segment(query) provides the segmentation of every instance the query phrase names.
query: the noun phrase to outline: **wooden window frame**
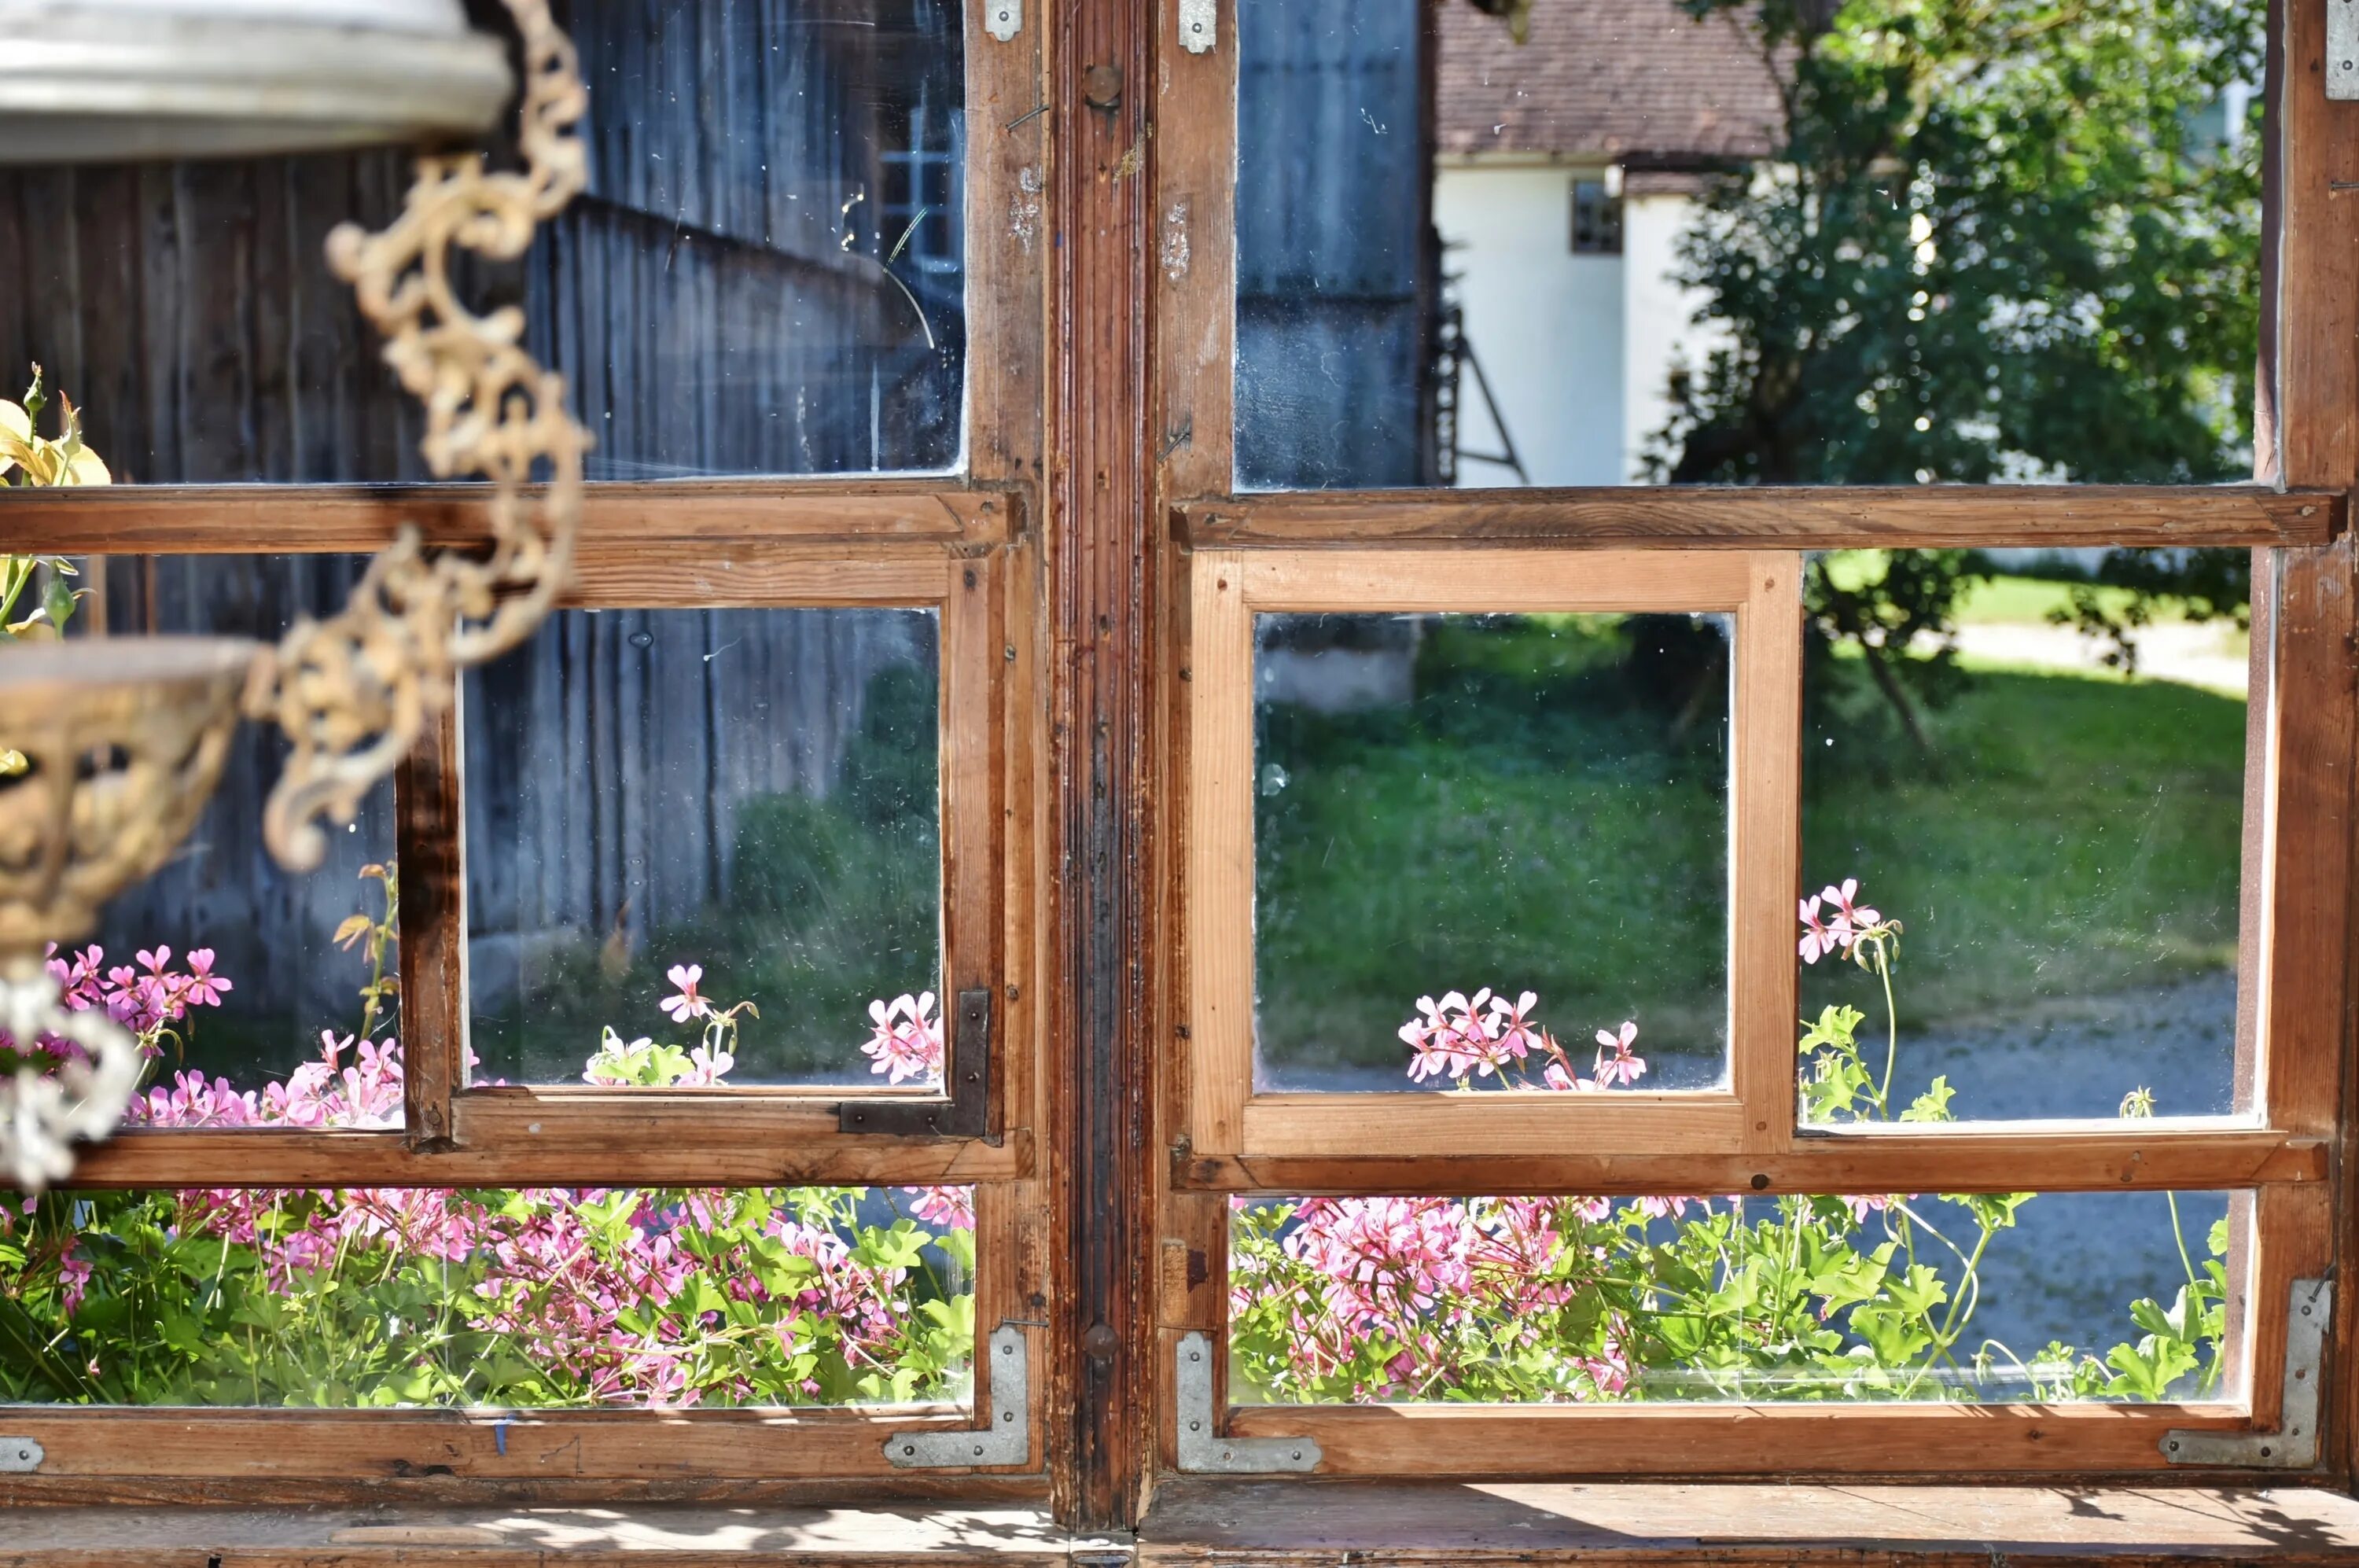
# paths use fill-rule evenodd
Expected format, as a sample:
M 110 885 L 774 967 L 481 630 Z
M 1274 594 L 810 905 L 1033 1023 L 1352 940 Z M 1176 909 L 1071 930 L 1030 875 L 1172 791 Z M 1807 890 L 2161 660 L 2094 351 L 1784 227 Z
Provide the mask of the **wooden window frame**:
M 1154 284 L 1163 332 L 1151 376 L 1169 571 L 1162 601 L 1170 785 L 1181 846 L 1163 858 L 1163 896 L 1185 938 L 1163 966 L 1178 1047 L 1158 1076 L 1169 1156 L 1157 1184 L 1162 1254 L 1155 1345 L 1165 1407 L 1151 1450 L 1158 1475 L 1180 1468 L 1170 1361 L 1187 1333 L 1226 1345 L 1230 1204 L 1239 1195 L 2226 1190 L 2247 1194 L 2235 1345 L 2247 1369 L 2241 1399 L 2199 1406 L 1229 1406 L 1223 1356 L 1215 1356 L 1215 1427 L 1236 1438 L 1306 1436 L 1321 1445 L 1320 1475 L 1566 1476 L 1952 1474 L 2118 1475 L 2173 1472 L 2159 1441 L 2171 1429 L 2267 1433 L 2278 1420 L 2290 1283 L 2331 1272 L 2352 1230 L 2348 1179 L 2332 1159 L 2347 1087 L 2353 720 L 2353 550 L 2345 498 L 2358 472 L 2359 354 L 2310 328 L 2278 342 L 2281 321 L 2351 322 L 2359 280 L 2326 206 L 2333 179 L 2353 180 L 2354 128 L 2321 99 L 2318 7 L 2272 6 L 2267 278 L 2257 482 L 2234 486 L 1978 486 L 1234 493 L 1236 28 L 1226 6 L 1218 47 L 1189 55 L 1157 38 L 1159 145 L 1152 209 L 1167 266 Z M 1334 590 L 1288 609 L 1563 608 L 1552 593 L 1386 596 L 1403 580 L 1535 582 L 1532 561 L 1557 557 L 1551 582 L 1577 581 L 1586 563 L 1660 551 L 1671 578 L 1732 552 L 1750 561 L 1830 549 L 2008 546 L 2248 547 L 2256 550 L 2255 661 L 2243 986 L 2257 993 L 2258 1100 L 2241 1116 L 2135 1125 L 2087 1121 L 1846 1132 L 1798 1127 L 1788 1032 L 1767 1098 L 1742 1092 L 1749 1144 L 1598 1140 L 1586 1118 L 1577 1149 L 1526 1136 L 1553 1107 L 1490 1107 L 1458 1096 L 1252 1094 L 1250 858 L 1250 644 L 1224 584 L 1273 560 Z M 1787 973 L 1767 985 L 1781 1007 L 1793 993 L 1788 902 L 1775 926 Z M 2349 1454 L 2321 1447 L 2319 1474 L 2349 1476 Z M 1754 794 L 1798 794 L 1799 752 L 1775 787 Z M 1782 854 L 1799 837 L 1799 808 L 1776 835 Z M 1731 966 L 1738 1016 L 1753 1003 Z
M 854 1481 L 870 1496 L 1039 1497 L 1048 1465 L 1047 1193 L 1037 1150 L 1045 1117 L 1038 911 L 1043 724 L 1025 693 L 1043 680 L 1041 498 L 1048 253 L 1038 228 L 1051 124 L 1031 112 L 1044 96 L 1041 29 L 998 40 L 964 7 L 968 124 L 966 196 L 968 344 L 964 470 L 939 476 L 756 477 L 590 484 L 564 608 L 927 606 L 940 610 L 945 1018 L 959 988 L 988 988 L 993 1001 L 989 1125 L 981 1136 L 846 1132 L 838 1107 L 941 1103 L 942 1094 L 878 1085 L 661 1090 L 466 1085 L 464 769 L 456 693 L 396 774 L 407 1105 L 399 1130 L 131 1129 L 82 1152 L 73 1188 L 972 1185 L 975 1202 L 975 1384 L 970 1404 L 723 1410 L 336 1410 L 10 1406 L 0 1423 L 47 1450 L 37 1475 L 0 1476 L 0 1506 L 90 1497 L 299 1503 L 385 1494 L 478 1501 L 524 1493 L 555 1501 L 820 1496 Z M 299 485 L 16 490 L 0 496 L 0 550 L 74 555 L 372 553 L 413 524 L 430 544 L 464 546 L 488 537 L 485 492 L 469 485 Z M 1020 1464 L 913 1473 L 886 1459 L 887 1437 L 968 1430 L 994 1406 L 988 1334 L 1005 1323 L 1023 1326 L 1029 1351 L 1028 1451 Z
M 1790 1094 L 1796 978 L 1784 922 L 1798 881 L 1797 772 L 1777 760 L 1799 757 L 1801 719 L 1799 557 L 1784 552 L 1724 552 L 1692 558 L 1644 550 L 1553 551 L 1513 549 L 1480 551 L 1217 550 L 1192 556 L 1186 910 L 1190 974 L 1190 1098 L 1186 1137 L 1198 1158 L 1352 1158 L 1380 1148 L 1408 1173 L 1473 1148 L 1520 1161 L 1572 1146 L 1597 1152 L 1722 1152 L 1767 1147 L 1781 1121 L 1773 1103 Z M 1253 657 L 1255 616 L 1268 612 L 1660 611 L 1725 615 L 1734 626 L 1728 802 L 1731 884 L 1725 1013 L 1729 1074 L 1723 1089 L 1590 1094 L 1274 1094 L 1255 1088 Z
M 2013 1131 L 1810 1140 L 1785 1153 L 1662 1159 L 1641 1153 L 1548 1167 L 1474 1156 L 1421 1166 L 1426 1192 L 1733 1190 L 1760 1173 L 1795 1186 L 1887 1190 L 1961 1151 L 2004 1187 L 2147 1190 L 2173 1183 L 2256 1190 L 2267 1214 L 2256 1290 L 2332 1266 L 2359 1242 L 2359 1163 L 2348 1159 L 2351 758 L 2359 753 L 2348 623 L 2354 560 L 2343 499 L 2359 480 L 2358 107 L 2323 98 L 2322 5 L 2274 2 L 2257 486 L 2208 490 L 1637 491 L 1231 497 L 1234 5 L 1214 4 L 1210 50 L 1183 49 L 1169 5 L 1084 0 L 1071 8 L 1029 7 L 1011 42 L 968 27 L 970 299 L 1004 334 L 971 344 L 964 478 L 678 482 L 594 486 L 591 522 L 624 549 L 669 540 L 871 544 L 954 536 L 937 497 L 1006 505 L 1005 582 L 1016 648 L 1004 733 L 1025 758 L 1008 782 L 1007 1000 L 999 1038 L 1038 1040 L 1029 1108 L 1039 1134 L 1028 1175 L 979 1183 L 979 1319 L 1033 1322 L 1034 1454 L 1062 1522 L 1090 1531 L 1134 1526 L 1177 1463 L 1170 1374 L 1182 1334 L 1224 1334 L 1230 1193 L 1315 1192 L 1335 1162 L 1201 1155 L 1188 1147 L 1187 749 L 1190 555 L 1202 550 L 1490 545 L 1768 550 L 2016 543 L 2257 544 L 2284 550 L 2272 723 L 2274 819 L 2271 1025 L 2304 1066 L 2278 1100 L 2299 1118 L 2191 1139 L 2166 1126 L 2082 1153 Z M 0 1477 L 0 1503 L 706 1499 L 859 1496 L 1038 1494 L 1038 1474 L 926 1479 L 874 1469 L 878 1427 L 850 1412 L 558 1412 L 522 1417 L 98 1410 L 40 1413 L 49 1475 Z M 480 538 L 479 502 L 460 490 L 301 489 L 0 496 L 5 547 L 74 551 L 374 550 L 410 516 L 440 539 Z M 2130 1428 L 2082 1410 L 2049 1424 L 1977 1410 L 1987 1429 L 1867 1409 L 1786 1421 L 1781 1474 L 1892 1472 L 1954 1474 L 1985 1459 L 2019 1482 L 2121 1478 Z M 1421 1471 L 1487 1418 L 1286 1409 L 1227 1412 L 1233 1432 L 1296 1433 L 1316 1418 L 1338 1463 Z M 1712 1433 L 1753 1424 L 1723 1410 L 1660 1415 L 1642 1459 L 1696 1479 L 1759 1463 Z M 2320 1463 L 2270 1482 L 2348 1486 L 2359 1448 L 2359 1379 L 2348 1354 L 2332 1356 Z M 401 1141 L 334 1135 L 312 1169 L 348 1182 L 440 1181 Z M 1563 1430 L 1553 1473 L 1596 1473 L 1604 1461 L 1579 1416 L 1514 1411 L 1513 1435 Z M 2339 1291 L 2332 1343 L 2353 1345 L 2359 1291 Z M 1251 1487 L 1251 1508 L 1293 1508 L 1299 1483 Z M 253 1179 L 221 1167 L 105 1182 Z M 2248 1340 L 2256 1363 L 2275 1354 L 2266 1312 Z M 1238 1482 L 1190 1480 L 1187 1488 L 1245 1499 Z M 2274 1393 L 2256 1387 L 2250 1423 L 2265 1423 Z M 421 811 L 413 843 L 445 842 Z M 2250 1485 L 2249 1473 L 2174 1477 Z

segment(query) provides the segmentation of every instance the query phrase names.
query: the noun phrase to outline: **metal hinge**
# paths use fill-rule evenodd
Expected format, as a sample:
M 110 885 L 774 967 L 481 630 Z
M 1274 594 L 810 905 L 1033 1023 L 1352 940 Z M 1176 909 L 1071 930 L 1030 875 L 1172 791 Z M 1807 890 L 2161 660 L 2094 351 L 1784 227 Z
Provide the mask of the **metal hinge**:
M 29 1437 L 0 1435 L 0 1474 L 29 1474 L 38 1470 L 45 1458 L 45 1450 L 40 1443 Z
M 1011 41 L 1020 33 L 1022 27 L 1022 0 L 983 0 L 985 28 L 992 38 L 1002 42 Z
M 2359 100 L 2359 0 L 2326 0 L 2325 85 L 2329 100 Z
M 1005 1323 L 990 1335 L 988 1374 L 991 1414 L 985 1425 L 973 1430 L 908 1432 L 888 1437 L 883 1447 L 890 1464 L 902 1468 L 962 1468 L 1027 1465 L 1031 1456 L 1028 1430 L 1028 1350 L 1023 1328 L 1012 1323 Z
M 1313 1471 L 1324 1457 L 1319 1444 L 1309 1437 L 1225 1438 L 1217 1432 L 1212 1344 L 1202 1333 L 1191 1332 L 1182 1336 L 1178 1346 L 1175 1382 L 1179 1470 L 1192 1474 L 1256 1474 Z
M 839 1131 L 897 1136 L 981 1138 L 990 1136 L 989 1115 L 992 996 L 988 987 L 959 992 L 945 1069 L 947 1097 L 852 1099 L 839 1103 Z
M 1180 43 L 1190 54 L 1201 54 L 1214 49 L 1217 38 L 1217 0 L 1178 0 L 1178 22 Z
M 2159 1447 L 2169 1462 L 2180 1465 L 2277 1469 L 2309 1469 L 2317 1463 L 2323 1354 L 2334 1295 L 2330 1279 L 2297 1279 L 2290 1287 L 2284 1376 L 2278 1431 L 2272 1432 L 2230 1432 L 2173 1429 L 2165 1433 Z

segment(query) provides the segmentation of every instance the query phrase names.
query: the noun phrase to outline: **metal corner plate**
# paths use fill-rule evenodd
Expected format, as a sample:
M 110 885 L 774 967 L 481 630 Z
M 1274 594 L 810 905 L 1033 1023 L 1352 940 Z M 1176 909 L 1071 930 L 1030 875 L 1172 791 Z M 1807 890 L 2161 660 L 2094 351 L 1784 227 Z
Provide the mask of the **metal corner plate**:
M 1220 1435 L 1215 1403 L 1212 1343 L 1201 1331 L 1183 1335 L 1176 1350 L 1175 1387 L 1179 1469 L 1183 1473 L 1234 1475 L 1314 1472 L 1324 1456 L 1317 1442 L 1306 1436 L 1237 1438 Z
M 2268 1432 L 2236 1432 L 2173 1429 L 2166 1432 L 2158 1444 L 2167 1461 L 2174 1465 L 2284 1470 L 2310 1469 L 2318 1461 L 2323 1354 L 2332 1312 L 2333 1290 L 2330 1279 L 2297 1279 L 2291 1283 L 2278 1431 Z
M 982 0 L 986 30 L 992 38 L 1003 43 L 1012 41 L 1021 31 L 1023 24 L 1022 0 Z
M 2359 100 L 2359 0 L 2327 0 L 2324 70 L 2326 97 L 2331 100 L 2343 101 Z
M 888 1437 L 882 1447 L 886 1457 L 896 1467 L 912 1469 L 1024 1466 L 1030 1460 L 1028 1362 L 1027 1340 L 1020 1325 L 1005 1323 L 989 1336 L 989 1385 L 991 1415 L 987 1425 L 973 1430 L 906 1432 Z

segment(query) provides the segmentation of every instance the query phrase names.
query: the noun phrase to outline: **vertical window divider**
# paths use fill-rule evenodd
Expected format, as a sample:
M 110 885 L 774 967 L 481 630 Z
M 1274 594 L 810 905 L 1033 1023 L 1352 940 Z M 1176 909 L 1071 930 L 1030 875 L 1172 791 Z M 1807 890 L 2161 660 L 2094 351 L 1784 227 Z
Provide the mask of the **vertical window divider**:
M 452 1097 L 467 1080 L 468 1004 L 462 683 L 452 672 L 446 700 L 396 772 L 399 997 L 396 1011 L 404 1055 L 405 1134 L 412 1151 L 434 1153 L 452 1147 Z
M 1794 1022 L 1799 1011 L 1797 966 L 1789 918 L 1804 868 L 1799 866 L 1801 672 L 1800 556 L 1790 552 L 1747 552 L 1750 581 L 1737 620 L 1734 648 L 1730 799 L 1731 950 L 1728 969 L 1732 1087 L 1745 1114 L 1742 1145 L 1747 1152 L 1777 1152 L 1791 1148 L 1796 1124 Z

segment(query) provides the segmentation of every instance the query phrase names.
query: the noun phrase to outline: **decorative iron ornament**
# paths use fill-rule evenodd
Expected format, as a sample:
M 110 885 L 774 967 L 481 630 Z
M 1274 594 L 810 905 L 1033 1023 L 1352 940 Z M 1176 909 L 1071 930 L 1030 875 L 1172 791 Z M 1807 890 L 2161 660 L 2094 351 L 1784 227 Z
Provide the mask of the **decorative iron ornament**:
M 15 648 L 8 652 L 9 681 L 0 683 L 0 733 L 26 761 L 0 790 L 0 971 L 10 960 L 41 955 L 45 942 L 76 941 L 94 928 L 101 907 L 123 887 L 153 873 L 177 849 L 216 786 L 238 716 L 238 702 L 256 645 L 235 639 L 159 637 L 131 639 L 87 638 Z
M 136 1039 L 101 1009 L 70 1010 L 60 1003 L 60 984 L 38 957 L 18 957 L 0 978 L 0 1028 L 27 1045 L 44 1036 L 79 1047 L 82 1055 L 66 1058 L 46 1073 L 22 1066 L 0 1092 L 0 1176 L 33 1192 L 71 1174 L 71 1141 L 102 1139 L 115 1129 L 136 1092 L 145 1064 Z
M 524 82 L 519 113 L 519 170 L 491 172 L 480 153 L 422 157 L 402 214 L 380 234 L 342 224 L 328 238 L 330 266 L 354 288 L 361 309 L 387 336 L 384 358 L 429 414 L 423 455 L 437 478 L 490 478 L 491 551 L 429 550 L 410 523 L 372 563 L 343 611 L 325 621 L 299 620 L 256 664 L 246 709 L 283 728 L 294 746 L 265 812 L 265 838 L 276 858 L 294 870 L 315 869 L 326 854 L 321 816 L 349 822 L 367 791 L 391 773 L 446 700 L 454 670 L 484 662 L 518 645 L 539 624 L 571 572 L 589 434 L 566 412 L 564 378 L 541 367 L 521 346 L 525 315 L 513 306 L 479 316 L 456 298 L 449 272 L 454 246 L 498 261 L 522 256 L 539 223 L 560 212 L 586 184 L 586 151 L 578 129 L 588 105 L 572 47 L 541 0 L 506 0 L 523 38 Z M 529 519 L 525 488 L 543 463 L 549 480 Z
M 265 840 L 282 865 L 309 871 L 325 857 L 322 815 L 349 822 L 370 789 L 392 772 L 450 696 L 455 670 L 496 658 L 531 635 L 571 575 L 589 434 L 566 412 L 564 382 L 524 352 L 522 310 L 470 311 L 450 285 L 453 248 L 511 261 L 586 182 L 586 152 L 578 130 L 588 105 L 572 49 L 542 0 L 506 0 L 524 43 L 517 170 L 492 172 L 480 153 L 422 156 L 402 214 L 381 234 L 342 224 L 328 239 L 329 261 L 388 341 L 383 357 L 428 411 L 424 457 L 436 477 L 489 479 L 490 544 L 429 552 L 417 526 L 406 523 L 335 616 L 298 621 L 275 648 L 234 639 L 95 638 L 7 651 L 0 691 L 0 735 L 27 765 L 0 785 L 0 1026 L 26 1056 L 44 1035 L 81 1051 L 44 1072 L 27 1066 L 0 1083 L 0 1179 L 33 1192 L 71 1174 L 73 1140 L 103 1138 L 119 1124 L 144 1068 L 136 1040 L 100 1011 L 66 1009 L 43 950 L 86 937 L 112 896 L 154 872 L 184 838 L 214 790 L 240 713 L 279 724 L 293 746 L 264 814 Z

